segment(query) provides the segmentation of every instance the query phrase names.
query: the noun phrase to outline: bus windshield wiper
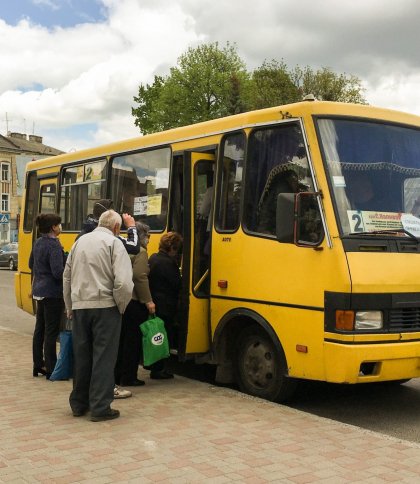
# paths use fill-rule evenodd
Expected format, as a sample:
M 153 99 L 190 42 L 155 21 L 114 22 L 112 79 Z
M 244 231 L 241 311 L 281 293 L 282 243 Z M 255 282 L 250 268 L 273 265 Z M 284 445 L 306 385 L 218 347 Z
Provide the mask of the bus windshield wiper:
M 348 235 L 354 236 L 361 235 L 385 235 L 398 234 L 403 233 L 407 235 L 418 243 L 420 242 L 419 238 L 409 231 L 403 228 L 399 228 L 401 229 L 388 229 L 378 230 L 368 231 L 356 232 L 352 232 Z

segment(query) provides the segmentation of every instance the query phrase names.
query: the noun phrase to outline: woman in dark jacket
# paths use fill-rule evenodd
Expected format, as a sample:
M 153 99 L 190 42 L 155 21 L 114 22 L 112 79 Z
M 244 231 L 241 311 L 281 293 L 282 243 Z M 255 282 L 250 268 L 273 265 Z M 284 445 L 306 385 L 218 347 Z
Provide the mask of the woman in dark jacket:
M 169 232 L 161 237 L 159 245 L 159 252 L 152 255 L 149 259 L 150 272 L 149 275 L 149 285 L 153 300 L 156 306 L 156 314 L 164 321 L 169 341 L 171 347 L 173 347 L 175 339 L 175 316 L 177 311 L 179 294 L 181 287 L 181 276 L 176 257 L 179 252 L 183 240 L 181 235 L 175 232 Z M 150 378 L 155 379 L 164 379 L 173 378 L 173 375 L 164 369 L 164 360 L 160 360 L 150 367 Z
M 32 296 L 37 302 L 36 320 L 33 338 L 33 376 L 44 375 L 49 378 L 54 369 L 57 360 L 56 349 L 56 342 L 60 327 L 60 322 L 64 312 L 63 291 L 62 279 L 65 262 L 63 249 L 57 237 L 61 231 L 61 217 L 56 214 L 49 213 L 37 215 L 36 223 L 41 236 L 35 243 L 29 259 L 29 266 L 33 273 Z
M 140 252 L 136 255 L 130 255 L 133 268 L 133 279 L 134 285 L 132 299 L 128 305 L 123 315 L 118 355 L 115 370 L 115 380 L 117 385 L 130 386 L 143 386 L 145 382 L 137 378 L 138 368 L 141 355 L 142 340 L 139 325 L 143 322 L 147 320 L 149 314 L 154 314 L 155 310 L 155 305 L 150 292 L 148 277 L 149 272 L 147 248 L 149 240 L 149 226 L 140 222 L 136 222 L 136 228 L 140 243 Z

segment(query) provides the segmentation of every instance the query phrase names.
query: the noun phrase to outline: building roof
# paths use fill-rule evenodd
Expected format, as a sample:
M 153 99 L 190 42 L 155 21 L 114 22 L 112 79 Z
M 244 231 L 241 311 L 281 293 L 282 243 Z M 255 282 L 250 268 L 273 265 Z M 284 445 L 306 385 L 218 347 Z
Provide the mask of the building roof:
M 0 151 L 21 154 L 26 153 L 36 155 L 51 156 L 64 153 L 65 152 L 49 146 L 42 143 L 43 138 L 35 135 L 28 135 L 20 133 L 9 133 L 7 137 L 0 134 Z

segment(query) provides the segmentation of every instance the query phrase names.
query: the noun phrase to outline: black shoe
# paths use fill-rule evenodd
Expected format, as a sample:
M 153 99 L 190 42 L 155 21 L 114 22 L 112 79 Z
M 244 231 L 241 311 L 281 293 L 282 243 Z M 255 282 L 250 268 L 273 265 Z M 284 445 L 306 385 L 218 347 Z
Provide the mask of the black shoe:
M 72 413 L 73 417 L 81 417 L 85 415 L 87 413 L 87 409 L 83 410 L 72 410 Z
M 33 370 L 33 376 L 36 377 L 40 374 L 40 375 L 45 376 L 46 374 L 47 373 L 45 368 L 38 368 L 34 367 Z
M 163 370 L 164 371 L 156 372 L 151 372 L 150 374 L 150 378 L 153 379 L 161 380 L 166 379 L 173 379 L 174 377 L 174 375 Z
M 122 382 L 120 386 L 129 387 L 135 386 L 135 387 L 139 386 L 143 386 L 145 385 L 145 381 L 139 379 L 135 379 L 135 380 L 128 382 Z
M 120 412 L 118 410 L 114 409 L 109 409 L 109 411 L 104 414 L 96 416 L 91 416 L 91 420 L 92 422 L 96 422 L 110 420 L 118 418 L 120 416 Z

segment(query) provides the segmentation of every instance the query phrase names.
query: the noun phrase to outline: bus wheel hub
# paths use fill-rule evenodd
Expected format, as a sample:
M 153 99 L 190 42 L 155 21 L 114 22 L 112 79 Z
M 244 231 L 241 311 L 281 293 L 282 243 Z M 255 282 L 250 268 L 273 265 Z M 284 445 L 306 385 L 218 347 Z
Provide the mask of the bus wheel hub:
M 253 382 L 256 387 L 265 387 L 273 378 L 273 360 L 270 350 L 262 342 L 258 341 L 250 345 L 245 353 L 244 364 L 244 368 L 245 372 L 248 376 L 249 380 Z

